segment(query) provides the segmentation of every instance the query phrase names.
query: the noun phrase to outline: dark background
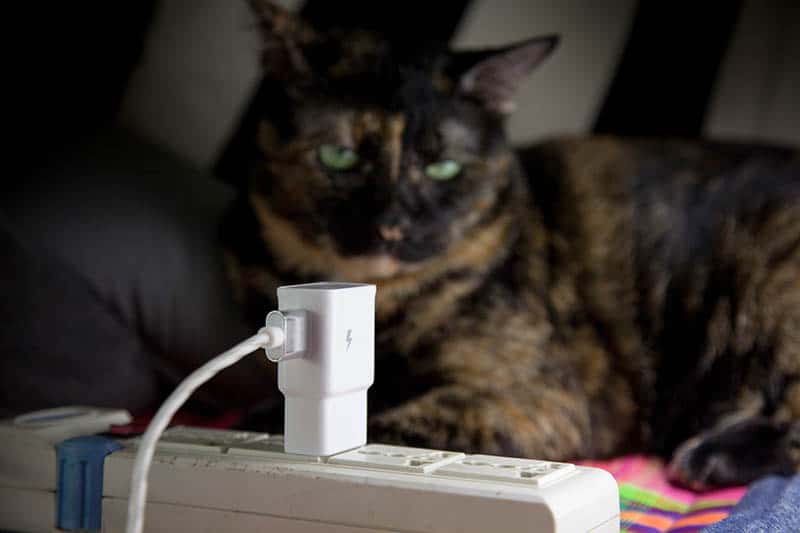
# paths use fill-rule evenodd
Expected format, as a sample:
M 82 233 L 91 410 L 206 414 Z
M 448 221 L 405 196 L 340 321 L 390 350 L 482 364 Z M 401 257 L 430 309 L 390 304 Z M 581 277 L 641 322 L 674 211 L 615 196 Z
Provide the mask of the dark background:
M 215 17 L 222 27 L 225 1 L 182 2 L 175 0 L 128 0 L 113 2 L 53 3 L 45 8 L 38 6 L 9 19 L 25 30 L 21 45 L 13 49 L 12 60 L 20 75 L 10 85 L 14 94 L 12 131 L 15 145 L 11 155 L 25 164 L 34 164 L 47 152 L 84 133 L 93 131 L 121 119 L 156 143 L 201 167 L 226 174 L 225 153 L 236 156 L 236 143 L 251 137 L 252 115 L 256 107 L 249 97 L 254 88 L 238 89 L 239 100 L 195 103 L 192 94 L 175 96 L 174 81 L 166 72 L 162 81 L 151 67 L 148 82 L 130 88 L 137 68 L 149 69 L 147 61 L 174 53 L 172 73 L 192 62 L 178 54 L 196 49 L 191 40 L 214 39 Z M 779 99 L 798 78 L 798 50 L 796 34 L 800 33 L 800 8 L 792 1 L 663 2 L 652 0 L 631 1 L 625 20 L 609 21 L 595 15 L 600 27 L 590 35 L 565 34 L 565 44 L 591 37 L 588 48 L 601 45 L 603 34 L 622 42 L 603 83 L 597 88 L 593 113 L 581 125 L 539 124 L 534 137 L 551 128 L 556 133 L 593 132 L 632 135 L 673 135 L 693 137 L 706 134 L 709 112 L 722 81 L 732 86 L 725 94 L 741 97 L 729 109 L 740 114 L 749 94 L 753 108 L 764 108 L 766 99 Z M 433 2 L 378 2 L 347 0 L 286 0 L 318 26 L 360 26 L 384 31 L 397 41 L 411 43 L 420 39 L 452 40 L 464 31 L 466 17 L 496 9 L 512 13 L 525 2 L 482 3 L 489 0 L 448 0 Z M 800 137 L 794 109 L 773 110 L 765 116 L 757 116 L 737 132 L 735 119 L 733 134 L 791 143 Z M 244 52 L 222 52 L 207 59 L 213 68 L 220 68 L 215 84 L 236 86 L 257 85 L 257 81 L 237 79 L 236 61 L 243 61 Z M 767 79 L 744 94 L 741 87 L 756 84 L 750 71 L 735 72 L 736 58 L 727 59 L 735 42 L 739 43 L 737 54 L 767 59 L 769 68 L 758 72 Z M 176 119 L 153 125 L 153 105 L 167 105 L 168 98 L 177 98 L 201 119 L 190 116 L 185 125 Z M 234 24 L 249 40 L 244 50 L 255 57 L 253 21 L 245 18 L 246 6 L 237 6 Z M 563 2 L 563 20 L 586 12 L 585 2 Z M 786 111 L 790 126 L 776 134 L 769 122 Z M 200 137 L 196 148 L 188 147 L 177 132 L 194 130 Z M 209 106 L 230 109 L 224 122 L 210 114 Z M 135 107 L 144 90 L 155 104 Z M 133 112 L 124 108 L 127 92 L 134 92 Z M 722 80 L 720 73 L 727 60 L 735 71 Z M 192 87 L 191 70 L 178 81 Z M 540 76 L 555 75 L 560 71 L 550 70 Z M 469 20 L 473 27 L 482 25 L 473 18 Z M 209 82 L 198 75 L 197 84 Z M 502 34 L 491 39 L 502 43 Z M 146 46 L 155 39 L 158 46 Z

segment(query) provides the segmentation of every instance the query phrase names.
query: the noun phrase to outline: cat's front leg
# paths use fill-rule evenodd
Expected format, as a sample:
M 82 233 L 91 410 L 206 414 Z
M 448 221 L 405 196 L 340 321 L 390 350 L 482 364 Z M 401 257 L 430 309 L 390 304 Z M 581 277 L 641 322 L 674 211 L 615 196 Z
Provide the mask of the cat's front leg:
M 561 388 L 534 383 L 516 385 L 509 389 L 496 389 L 455 383 L 435 388 L 423 395 L 372 418 L 369 425 L 369 437 L 371 442 L 424 447 L 478 453 L 527 457 L 555 460 L 567 460 L 588 455 L 591 444 L 588 408 L 581 396 L 567 392 Z

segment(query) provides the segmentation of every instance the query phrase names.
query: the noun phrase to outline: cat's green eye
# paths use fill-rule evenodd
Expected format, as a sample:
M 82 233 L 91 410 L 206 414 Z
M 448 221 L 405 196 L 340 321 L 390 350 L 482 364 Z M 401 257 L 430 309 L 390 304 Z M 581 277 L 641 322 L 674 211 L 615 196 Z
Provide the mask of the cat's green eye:
M 320 161 L 327 167 L 333 170 L 342 171 L 350 169 L 356 165 L 359 159 L 358 154 L 354 151 L 348 148 L 340 146 L 328 144 L 324 144 L 319 147 L 318 152 Z
M 425 174 L 430 178 L 436 180 L 447 180 L 452 178 L 459 174 L 462 167 L 457 161 L 447 159 L 430 164 L 425 167 Z

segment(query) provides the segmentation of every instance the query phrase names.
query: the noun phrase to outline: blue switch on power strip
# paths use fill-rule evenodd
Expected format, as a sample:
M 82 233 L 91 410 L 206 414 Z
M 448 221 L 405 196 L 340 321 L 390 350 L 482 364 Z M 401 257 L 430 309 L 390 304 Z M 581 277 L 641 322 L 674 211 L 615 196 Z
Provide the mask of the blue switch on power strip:
M 63 530 L 97 530 L 101 528 L 104 462 L 106 456 L 122 446 L 112 439 L 96 436 L 85 436 L 68 439 L 57 445 L 58 476 L 57 527 Z

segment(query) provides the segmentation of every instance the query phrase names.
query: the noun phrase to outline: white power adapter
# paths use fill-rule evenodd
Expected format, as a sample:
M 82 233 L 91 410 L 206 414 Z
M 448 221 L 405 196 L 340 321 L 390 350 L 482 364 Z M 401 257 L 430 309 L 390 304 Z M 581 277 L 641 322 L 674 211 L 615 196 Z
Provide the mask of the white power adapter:
M 284 433 L 286 453 L 320 456 L 329 456 L 364 445 L 367 437 L 367 390 L 374 381 L 374 315 L 376 289 L 374 285 L 325 282 L 281 287 L 277 290 L 279 311 L 273 311 L 267 317 L 266 326 L 282 329 L 286 332 L 286 343 L 266 350 L 269 359 L 278 363 L 278 386 L 285 397 L 285 416 Z
M 143 529 L 148 474 L 159 438 L 176 412 L 196 389 L 219 372 L 260 348 L 265 350 L 269 359 L 278 363 L 278 386 L 285 396 L 285 452 L 313 456 L 329 456 L 364 445 L 366 441 L 367 411 L 367 390 L 374 380 L 374 309 L 376 289 L 374 285 L 323 282 L 277 288 L 280 311 L 268 313 L 265 326 L 257 334 L 210 360 L 184 379 L 160 407 L 142 438 L 132 470 L 126 533 L 141 533 Z

